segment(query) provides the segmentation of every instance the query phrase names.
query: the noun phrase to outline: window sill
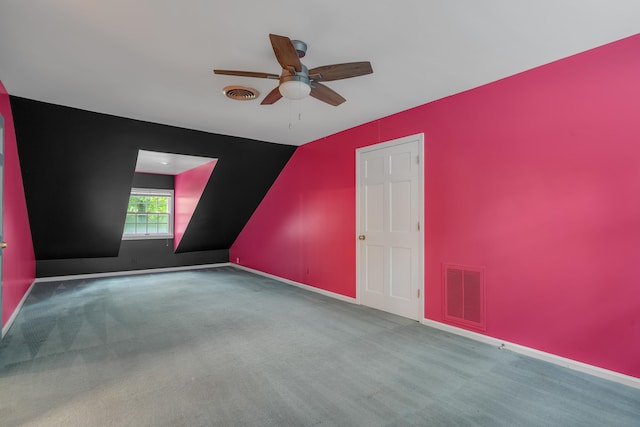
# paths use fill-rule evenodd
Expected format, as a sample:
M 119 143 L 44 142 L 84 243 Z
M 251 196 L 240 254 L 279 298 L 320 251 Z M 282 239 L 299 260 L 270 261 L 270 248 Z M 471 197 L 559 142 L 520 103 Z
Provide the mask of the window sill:
M 151 234 L 149 235 L 126 235 L 122 237 L 122 240 L 141 240 L 162 239 L 173 239 L 174 235 L 165 234 L 167 235 L 155 234 Z

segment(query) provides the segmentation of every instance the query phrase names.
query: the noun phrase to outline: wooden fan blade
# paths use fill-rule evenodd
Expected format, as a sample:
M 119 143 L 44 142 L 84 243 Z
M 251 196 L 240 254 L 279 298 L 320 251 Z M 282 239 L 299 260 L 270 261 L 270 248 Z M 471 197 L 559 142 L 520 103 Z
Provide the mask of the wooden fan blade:
M 337 80 L 360 76 L 373 73 L 371 65 L 367 60 L 362 62 L 357 62 L 337 64 L 322 66 L 309 70 L 309 75 L 312 80 L 317 81 L 328 81 Z
M 247 77 L 265 78 L 272 79 L 279 79 L 279 75 L 270 73 L 256 72 L 245 71 L 229 70 L 225 70 L 213 69 L 214 74 L 227 75 Z
M 334 106 L 338 106 L 347 100 L 328 87 L 316 82 L 312 82 L 310 95 L 315 98 L 319 100 Z
M 267 94 L 261 103 L 261 105 L 270 105 L 282 98 L 282 96 L 279 90 L 279 86 L 276 87 L 276 88 L 272 90 L 269 94 Z
M 301 72 L 302 68 L 300 60 L 293 44 L 288 37 L 270 34 L 269 37 L 277 60 L 283 69 L 289 70 L 292 68 L 297 72 Z

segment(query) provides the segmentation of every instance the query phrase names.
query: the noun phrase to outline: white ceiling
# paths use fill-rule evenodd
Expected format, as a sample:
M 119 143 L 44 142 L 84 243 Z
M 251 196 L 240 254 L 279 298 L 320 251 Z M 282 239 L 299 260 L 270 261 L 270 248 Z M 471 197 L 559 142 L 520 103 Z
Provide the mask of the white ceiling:
M 640 0 L 402 0 L 378 2 L 355 0 L 294 1 L 290 0 L 184 0 L 180 1 L 132 0 L 91 1 L 83 0 L 1 0 L 0 5 L 0 79 L 12 95 L 158 123 L 285 144 L 299 145 L 415 106 L 459 92 L 640 32 Z M 224 86 L 235 84 L 250 86 L 265 95 L 278 83 L 273 80 L 213 75 L 213 68 L 281 73 L 269 43 L 269 32 L 305 41 L 309 48 L 303 61 L 309 68 L 336 63 L 369 60 L 375 74 L 325 84 L 347 98 L 347 102 L 335 108 L 309 97 L 301 101 L 281 100 L 270 106 L 261 106 L 259 101 L 233 101 L 221 94 Z
M 177 175 L 217 159 L 204 157 L 151 151 L 143 150 L 139 150 L 135 172 L 169 175 Z

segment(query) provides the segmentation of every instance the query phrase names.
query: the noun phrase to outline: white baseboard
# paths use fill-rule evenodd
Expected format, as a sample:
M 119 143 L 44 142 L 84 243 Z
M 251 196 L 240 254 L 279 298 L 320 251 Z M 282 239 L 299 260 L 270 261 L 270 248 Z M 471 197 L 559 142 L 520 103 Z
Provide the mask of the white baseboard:
M 474 332 L 425 318 L 420 322 L 424 325 L 491 345 L 501 349 L 511 351 L 554 364 L 628 386 L 640 389 L 640 378 L 630 376 L 549 353 Z M 314 292 L 346 302 L 357 304 L 356 299 L 317 288 L 237 264 L 231 263 L 231 266 L 273 279 L 291 285 Z
M 447 332 L 468 338 L 491 345 L 496 346 L 497 348 L 511 351 L 554 364 L 570 369 L 578 371 L 635 388 L 640 389 L 640 378 L 634 377 L 584 363 L 513 343 L 498 339 L 439 322 L 428 319 L 423 319 L 422 324 Z
M 231 263 L 230 265 L 236 268 L 240 269 L 259 275 L 273 279 L 284 283 L 326 296 L 346 302 L 355 304 L 357 299 L 349 297 L 336 293 L 328 291 L 308 285 L 302 283 L 287 279 L 237 264 Z
M 62 276 L 55 276 L 34 279 L 38 283 L 82 279 L 108 277 L 123 276 L 156 273 L 172 272 L 179 271 L 201 269 L 229 266 L 233 265 L 228 262 L 224 263 L 196 265 L 172 267 L 139 270 L 121 271 L 98 273 L 81 274 Z
M 4 326 L 2 327 L 1 336 L 3 338 L 12 325 L 21 309 L 26 300 L 30 294 L 33 288 L 36 283 L 35 279 L 29 287 L 23 296 Z

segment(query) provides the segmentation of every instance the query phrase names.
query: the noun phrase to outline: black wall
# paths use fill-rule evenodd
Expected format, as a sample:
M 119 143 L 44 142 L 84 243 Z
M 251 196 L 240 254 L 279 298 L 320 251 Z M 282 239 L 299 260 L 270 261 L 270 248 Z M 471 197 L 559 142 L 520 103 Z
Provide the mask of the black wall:
M 173 239 L 153 239 L 151 240 L 126 240 L 122 242 L 118 256 L 114 257 L 80 258 L 56 260 L 36 260 L 36 277 L 44 277 L 63 276 L 80 274 L 114 272 L 197 265 L 229 262 L 229 250 L 225 249 L 179 253 L 173 253 Z
M 197 264 L 227 261 L 229 248 L 292 154 L 296 147 L 207 133 L 90 112 L 16 97 L 10 97 L 34 246 L 40 276 L 56 270 L 55 275 L 73 274 L 90 271 L 71 271 L 51 266 L 82 263 L 88 269 L 95 269 L 97 264 L 106 265 L 107 261 L 90 261 L 86 258 L 127 258 L 131 269 Z M 121 238 L 129 194 L 133 183 L 138 149 L 211 157 L 219 159 L 195 212 L 172 261 L 162 258 L 162 265 L 149 266 L 145 261 L 153 241 L 122 242 Z M 209 252 L 201 262 L 191 262 L 178 255 L 195 252 Z M 120 265 L 115 259 L 110 261 L 115 266 Z M 55 264 L 52 260 L 67 260 Z
M 189 252 L 175 254 L 173 248 L 173 239 L 148 239 L 144 240 L 123 240 L 117 257 L 104 257 L 45 260 L 36 260 L 36 273 L 37 277 L 63 276 L 77 274 L 113 272 L 207 264 L 228 262 L 229 256 L 229 249 Z M 141 188 L 174 189 L 174 176 L 164 175 L 135 173 L 131 187 Z
M 132 188 L 140 188 L 163 189 L 167 189 L 171 190 L 175 189 L 175 180 L 174 176 L 170 175 L 153 174 L 143 173 L 139 173 L 135 172 L 134 175 L 133 180 L 130 186 Z

